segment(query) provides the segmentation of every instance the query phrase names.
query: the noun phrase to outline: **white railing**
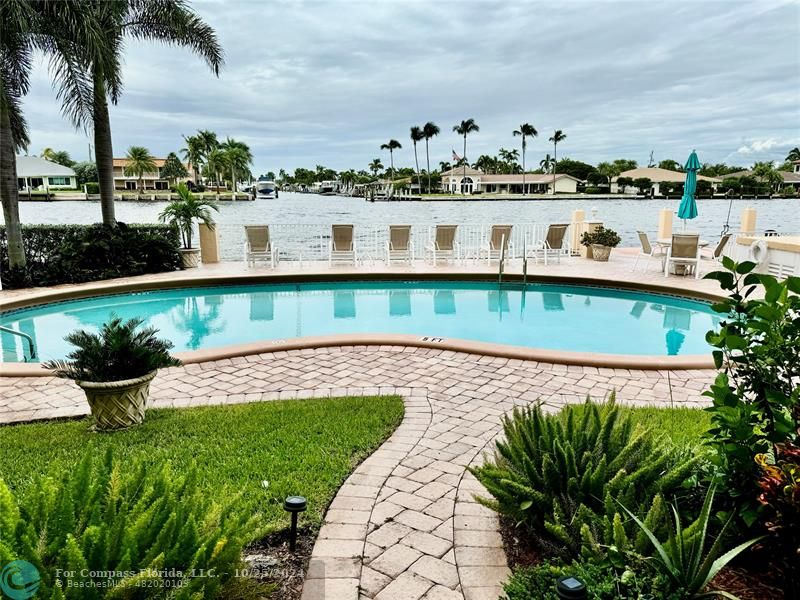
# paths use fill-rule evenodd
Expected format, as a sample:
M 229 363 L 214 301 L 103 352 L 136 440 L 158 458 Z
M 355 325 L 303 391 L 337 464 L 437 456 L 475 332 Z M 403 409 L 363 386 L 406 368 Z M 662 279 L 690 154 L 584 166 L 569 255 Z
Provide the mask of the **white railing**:
M 331 224 L 269 224 L 270 236 L 273 245 L 277 248 L 279 261 L 323 261 L 328 259 L 331 236 Z M 359 262 L 381 262 L 385 260 L 389 228 L 389 224 L 371 225 L 356 225 L 354 227 L 354 238 Z M 486 254 L 481 251 L 487 246 L 491 231 L 491 224 L 469 224 L 459 224 L 456 236 L 462 259 L 477 260 Z M 513 225 L 506 259 L 521 258 L 525 247 L 532 249 L 547 236 L 548 223 L 522 223 Z M 243 261 L 243 250 L 245 241 L 244 226 L 232 224 L 217 224 L 220 242 L 220 258 L 224 261 Z M 422 259 L 428 256 L 428 249 L 435 236 L 435 223 L 412 224 L 411 241 L 416 259 Z M 573 248 L 571 226 L 564 238 L 564 248 Z M 409 225 L 398 221 L 397 225 Z

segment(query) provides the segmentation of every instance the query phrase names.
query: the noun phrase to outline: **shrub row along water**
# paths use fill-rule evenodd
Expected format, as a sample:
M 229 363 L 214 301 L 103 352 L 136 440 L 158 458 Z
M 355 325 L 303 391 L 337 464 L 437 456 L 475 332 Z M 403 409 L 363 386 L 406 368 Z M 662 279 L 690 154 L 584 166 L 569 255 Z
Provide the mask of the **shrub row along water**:
M 115 226 L 99 225 L 41 225 L 23 226 L 22 230 L 27 262 L 25 269 L 10 269 L 5 228 L 0 228 L 0 266 L 2 270 L 2 284 L 5 289 L 86 282 L 104 279 L 178 270 L 181 264 L 179 235 L 177 229 L 168 225 L 152 224 L 130 224 L 119 223 Z

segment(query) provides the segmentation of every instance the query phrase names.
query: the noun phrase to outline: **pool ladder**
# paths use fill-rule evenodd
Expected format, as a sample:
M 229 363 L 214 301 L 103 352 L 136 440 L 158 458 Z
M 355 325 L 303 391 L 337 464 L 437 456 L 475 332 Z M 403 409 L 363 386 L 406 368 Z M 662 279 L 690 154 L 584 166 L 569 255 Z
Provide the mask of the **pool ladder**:
M 498 276 L 498 284 L 502 286 L 505 264 L 505 241 L 503 238 L 501 245 L 501 252 L 499 261 Z M 523 263 L 522 265 L 523 269 L 522 273 L 523 279 L 523 284 L 527 284 L 527 253 L 526 240 L 523 243 Z
M 36 347 L 33 338 L 29 335 L 23 332 L 18 331 L 4 326 L 0 326 L 0 331 L 6 333 L 18 336 L 26 340 L 29 348 L 30 358 L 31 360 L 35 360 L 37 357 Z

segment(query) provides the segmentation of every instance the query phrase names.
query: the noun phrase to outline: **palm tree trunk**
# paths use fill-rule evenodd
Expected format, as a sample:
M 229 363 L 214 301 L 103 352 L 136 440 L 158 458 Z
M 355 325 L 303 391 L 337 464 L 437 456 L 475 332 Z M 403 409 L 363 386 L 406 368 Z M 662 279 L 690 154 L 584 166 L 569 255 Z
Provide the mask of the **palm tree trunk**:
M 12 269 L 25 268 L 26 260 L 19 217 L 18 192 L 18 186 L 14 143 L 12 139 L 9 110 L 0 99 L 0 195 L 5 223 L 9 261 L 9 267 Z
M 419 168 L 417 152 L 417 146 L 415 141 L 414 144 L 414 148 L 415 160 L 419 190 L 421 194 L 421 178 Z
M 100 76 L 99 70 L 95 67 L 94 78 L 93 123 L 95 147 L 95 154 L 100 194 L 101 208 L 103 223 L 109 225 L 115 225 L 113 161 L 113 152 L 110 121 L 105 87 Z
M 526 187 L 525 164 L 526 146 L 525 141 L 525 137 L 523 134 L 522 139 L 522 157 L 523 179 L 523 196 L 526 195 Z
M 466 171 L 466 167 L 467 163 L 466 158 L 466 151 L 467 135 L 465 132 L 464 137 L 463 148 L 463 152 L 462 159 L 463 163 L 462 188 L 462 194 L 464 194 L 465 187 Z
M 393 164 L 393 152 L 390 148 L 390 155 L 391 175 L 391 184 L 393 187 L 395 176 L 395 174 Z
M 553 185 L 552 194 L 555 195 L 556 179 L 557 152 L 557 142 L 554 142 L 554 149 L 553 172 Z
M 430 170 L 429 151 L 428 140 L 427 136 L 425 141 L 426 145 L 426 154 L 427 176 L 427 193 L 430 194 L 431 192 L 431 179 Z

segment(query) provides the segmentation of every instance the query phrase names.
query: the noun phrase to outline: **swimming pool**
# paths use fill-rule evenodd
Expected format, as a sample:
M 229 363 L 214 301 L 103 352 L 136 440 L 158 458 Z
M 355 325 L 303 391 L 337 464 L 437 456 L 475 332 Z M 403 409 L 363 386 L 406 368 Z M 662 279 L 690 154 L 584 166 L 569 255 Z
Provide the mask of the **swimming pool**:
M 705 333 L 719 323 L 718 317 L 705 302 L 652 293 L 578 285 L 532 284 L 524 285 L 466 281 L 352 281 L 331 283 L 267 284 L 169 289 L 71 300 L 0 313 L 0 324 L 33 336 L 41 360 L 65 357 L 71 348 L 63 336 L 76 329 L 95 330 L 114 313 L 125 319 L 139 317 L 160 331 L 159 335 L 174 342 L 176 352 L 215 348 L 253 342 L 335 334 L 414 334 L 562 351 L 628 355 L 667 356 L 709 354 Z M 0 332 L 2 362 L 24 362 L 27 352 L 20 337 Z

